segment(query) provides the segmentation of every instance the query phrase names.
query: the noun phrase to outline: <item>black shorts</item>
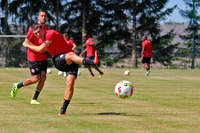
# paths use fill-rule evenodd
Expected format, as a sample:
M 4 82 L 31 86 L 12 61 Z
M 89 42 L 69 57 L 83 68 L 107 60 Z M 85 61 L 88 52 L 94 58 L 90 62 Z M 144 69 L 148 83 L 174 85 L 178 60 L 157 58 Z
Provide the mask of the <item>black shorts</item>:
M 94 60 L 95 56 L 86 57 L 89 58 L 87 59 Z M 101 65 L 100 59 L 98 62 L 98 66 L 97 64 L 96 67 L 100 67 Z
M 46 73 L 47 69 L 47 64 L 48 66 L 47 60 L 43 60 L 45 61 L 28 61 L 28 64 L 31 74 L 34 75 L 40 74 L 41 71 L 45 71 Z
M 143 57 L 142 60 L 143 65 L 145 63 L 146 63 L 150 64 L 151 58 L 152 57 Z
M 87 59 L 94 60 L 95 56 L 86 57 L 89 58 Z
M 67 65 L 65 59 L 66 54 L 60 54 L 53 57 L 53 62 L 56 68 L 60 71 L 66 72 L 67 76 L 69 74 L 75 75 L 73 76 L 77 77 L 78 71 L 78 69 L 79 65 L 73 62 L 71 63 L 73 64 Z

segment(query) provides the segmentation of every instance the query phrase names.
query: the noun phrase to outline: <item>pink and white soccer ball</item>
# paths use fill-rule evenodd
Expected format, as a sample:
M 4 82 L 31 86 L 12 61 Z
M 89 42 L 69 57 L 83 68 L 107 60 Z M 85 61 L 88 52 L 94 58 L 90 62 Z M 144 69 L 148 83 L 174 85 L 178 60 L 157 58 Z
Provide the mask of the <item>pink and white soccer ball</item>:
M 124 80 L 119 82 L 118 82 L 115 87 L 115 92 L 116 96 L 118 96 L 120 98 L 127 98 L 133 95 L 134 87 L 132 83 L 128 81 Z

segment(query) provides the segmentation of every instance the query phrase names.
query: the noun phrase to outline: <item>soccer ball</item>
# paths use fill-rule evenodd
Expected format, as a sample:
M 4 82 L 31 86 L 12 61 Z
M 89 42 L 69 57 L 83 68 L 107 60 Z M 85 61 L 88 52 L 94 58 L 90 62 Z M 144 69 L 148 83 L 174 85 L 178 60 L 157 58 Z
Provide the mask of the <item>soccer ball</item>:
M 131 82 L 124 80 L 119 82 L 118 82 L 115 87 L 115 92 L 116 96 L 118 96 L 120 98 L 127 98 L 131 96 L 132 96 L 134 89 L 133 84 Z
M 124 75 L 128 76 L 129 74 L 130 76 L 130 71 L 128 70 L 127 69 L 124 73 Z
M 62 71 L 58 71 L 58 74 L 59 76 L 63 74 L 63 72 Z
M 67 73 L 65 71 L 63 75 L 65 78 L 67 75 Z
M 81 74 L 80 70 L 79 72 L 78 70 L 78 76 L 82 75 Z
M 47 69 L 47 74 L 51 74 L 52 72 L 52 70 L 51 69 Z

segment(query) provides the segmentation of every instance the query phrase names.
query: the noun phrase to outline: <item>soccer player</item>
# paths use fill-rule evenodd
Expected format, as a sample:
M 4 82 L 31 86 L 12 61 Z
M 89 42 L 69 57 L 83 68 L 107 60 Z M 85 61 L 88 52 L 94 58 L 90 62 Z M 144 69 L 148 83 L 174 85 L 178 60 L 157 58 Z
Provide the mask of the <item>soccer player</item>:
M 152 44 L 148 39 L 147 41 L 147 37 L 145 34 L 142 38 L 143 42 L 142 41 L 142 46 L 141 59 L 143 68 L 147 69 L 146 70 L 146 71 L 145 75 L 148 76 L 149 75 L 151 71 L 150 70 L 151 55 L 151 52 Z
M 66 72 L 67 73 L 66 84 L 66 89 L 64 95 L 64 102 L 62 107 L 61 108 L 59 113 L 57 114 L 60 116 L 65 114 L 68 106 L 70 102 L 73 95 L 74 90 L 74 86 L 75 80 L 77 76 L 78 70 L 78 64 L 83 65 L 93 65 L 91 66 L 98 64 L 98 62 L 96 58 L 93 60 L 92 60 L 85 58 L 80 57 L 74 53 L 72 49 L 67 45 L 62 35 L 56 31 L 54 30 L 48 30 L 44 31 L 42 30 L 40 25 L 36 24 L 33 24 L 32 26 L 32 30 L 35 36 L 45 41 L 39 46 L 37 46 L 33 44 L 24 42 L 23 45 L 23 46 L 31 49 L 36 52 L 43 52 L 46 50 L 50 53 L 53 59 L 53 62 L 56 68 L 60 71 Z
M 73 51 L 76 47 L 76 44 L 70 39 L 67 33 L 64 33 L 64 38 L 68 46 L 69 45 L 72 49 Z
M 43 88 L 46 79 L 47 63 L 47 58 L 45 53 L 39 53 L 35 52 L 28 48 L 27 52 L 27 56 L 28 64 L 32 77 L 29 78 L 22 82 L 18 83 L 14 83 L 12 87 L 11 93 L 11 97 L 14 98 L 15 98 L 18 90 L 19 89 L 25 86 L 31 85 L 32 84 L 37 83 L 37 86 L 33 97 L 31 101 L 30 100 L 30 104 L 40 104 L 37 100 L 38 97 Z M 30 26 L 27 35 L 25 39 L 25 42 L 29 42 L 39 45 L 42 43 L 42 40 L 36 37 L 33 33 L 31 28 Z M 38 24 L 41 25 L 41 26 L 43 30 L 47 30 L 48 28 L 45 24 L 47 16 L 46 12 L 41 10 L 38 15 Z
M 80 54 L 80 56 L 84 56 L 83 55 L 86 51 L 86 57 L 89 59 L 93 60 L 95 56 L 96 53 L 97 55 L 97 52 L 94 47 L 94 43 L 91 38 L 88 37 L 87 34 L 83 34 L 83 38 L 85 41 L 85 43 L 81 46 L 85 47 L 86 45 L 86 49 Z M 104 73 L 96 66 L 98 65 L 96 65 L 92 67 L 96 68 L 94 69 L 97 70 L 99 72 L 99 76 L 100 78 L 102 77 Z M 91 66 L 89 66 L 87 67 L 90 73 L 89 78 L 90 78 L 94 77 L 94 73 L 92 71 Z

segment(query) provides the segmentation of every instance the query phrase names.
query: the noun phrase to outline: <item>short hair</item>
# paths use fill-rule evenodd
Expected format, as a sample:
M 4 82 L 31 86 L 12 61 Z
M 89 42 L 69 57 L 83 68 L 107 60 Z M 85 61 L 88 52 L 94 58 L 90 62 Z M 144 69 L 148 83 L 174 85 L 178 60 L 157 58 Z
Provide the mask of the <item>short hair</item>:
M 143 35 L 143 38 L 147 39 L 147 35 Z
M 64 33 L 63 35 L 65 38 L 65 36 L 69 37 L 68 33 Z
M 47 11 L 46 10 L 40 9 L 38 13 L 39 14 L 41 12 L 45 12 L 47 15 Z
M 32 24 L 31 27 L 32 31 L 33 31 L 39 28 L 43 28 L 42 27 L 40 24 L 36 23 Z

